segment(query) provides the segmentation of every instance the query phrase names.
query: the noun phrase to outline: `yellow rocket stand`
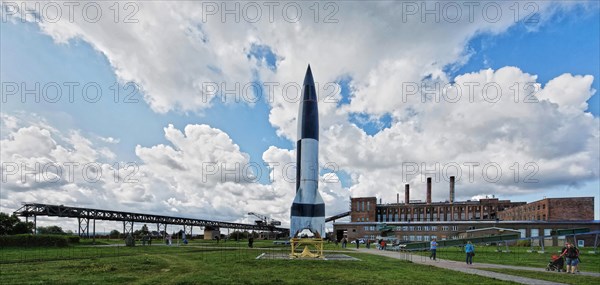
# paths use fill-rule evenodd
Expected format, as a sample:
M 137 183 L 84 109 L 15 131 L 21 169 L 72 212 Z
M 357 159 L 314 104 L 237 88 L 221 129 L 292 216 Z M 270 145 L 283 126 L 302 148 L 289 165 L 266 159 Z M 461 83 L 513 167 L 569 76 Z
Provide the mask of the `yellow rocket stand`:
M 293 238 L 290 240 L 291 244 L 291 253 L 290 258 L 324 258 L 323 250 L 324 242 L 322 238 Z M 304 246 L 302 253 L 297 253 L 296 250 L 302 246 Z M 310 247 L 314 249 L 315 253 L 311 252 Z

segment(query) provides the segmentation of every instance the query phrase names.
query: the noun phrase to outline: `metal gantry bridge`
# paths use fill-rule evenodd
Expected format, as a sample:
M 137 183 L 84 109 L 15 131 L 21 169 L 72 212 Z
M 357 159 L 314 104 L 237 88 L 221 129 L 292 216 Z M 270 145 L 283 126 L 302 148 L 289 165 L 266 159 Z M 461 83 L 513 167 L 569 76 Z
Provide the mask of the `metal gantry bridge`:
M 133 234 L 133 229 L 134 223 L 156 224 L 159 233 L 163 230 L 166 234 L 167 225 L 183 225 L 185 233 L 191 236 L 193 227 L 203 227 L 207 230 L 217 230 L 221 228 L 244 230 L 250 230 L 284 232 L 288 232 L 289 229 L 265 225 L 258 225 L 216 221 L 200 219 L 168 216 L 156 215 L 128 212 L 97 209 L 35 203 L 24 203 L 22 207 L 14 212 L 16 215 L 25 217 L 28 222 L 29 217 L 33 217 L 34 227 L 37 227 L 36 222 L 38 216 L 78 218 L 78 235 L 90 237 L 90 220 L 92 223 L 92 227 L 93 236 L 95 236 L 95 220 L 116 221 L 123 221 L 123 234 Z

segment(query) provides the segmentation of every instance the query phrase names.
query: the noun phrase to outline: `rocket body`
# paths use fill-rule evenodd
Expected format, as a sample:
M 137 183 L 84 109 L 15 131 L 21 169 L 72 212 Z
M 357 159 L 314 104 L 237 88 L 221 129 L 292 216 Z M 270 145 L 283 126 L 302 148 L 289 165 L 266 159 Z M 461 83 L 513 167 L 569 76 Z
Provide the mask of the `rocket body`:
M 309 64 L 304 80 L 298 116 L 298 134 L 296 158 L 296 195 L 291 208 L 291 220 L 290 233 L 291 237 L 296 237 L 296 235 L 306 229 L 310 230 L 316 237 L 324 237 L 325 233 L 325 204 L 318 190 L 319 169 L 318 160 L 319 131 L 317 97 L 313 76 Z

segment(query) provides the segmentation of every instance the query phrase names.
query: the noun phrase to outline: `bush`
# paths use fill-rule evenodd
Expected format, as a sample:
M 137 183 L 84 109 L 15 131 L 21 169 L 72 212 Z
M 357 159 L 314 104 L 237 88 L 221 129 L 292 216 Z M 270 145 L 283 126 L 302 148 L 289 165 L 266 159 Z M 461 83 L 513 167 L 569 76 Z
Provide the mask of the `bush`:
M 8 246 L 23 247 L 30 247 L 47 246 L 62 247 L 67 246 L 74 243 L 79 243 L 79 237 L 75 236 L 48 235 L 42 235 L 20 234 L 21 235 L 0 236 L 0 246 L 4 247 Z
M 67 239 L 69 244 L 79 244 L 80 242 L 80 237 L 78 236 L 66 236 Z
M 530 247 L 531 245 L 531 240 L 519 240 L 518 242 L 517 240 L 516 246 L 521 247 Z

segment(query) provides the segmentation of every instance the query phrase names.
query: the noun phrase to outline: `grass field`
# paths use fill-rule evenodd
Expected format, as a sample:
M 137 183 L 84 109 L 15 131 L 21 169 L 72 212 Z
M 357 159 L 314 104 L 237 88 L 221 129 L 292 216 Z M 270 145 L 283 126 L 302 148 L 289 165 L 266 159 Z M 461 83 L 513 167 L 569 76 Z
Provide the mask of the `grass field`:
M 575 275 L 563 273 L 553 272 L 538 272 L 522 270 L 498 269 L 487 268 L 482 270 L 490 271 L 524 277 L 557 282 L 568 284 L 585 285 L 595 285 L 600 283 L 600 278 L 596 277 L 587 276 L 579 275 L 575 274 Z
M 476 246 L 476 254 L 472 261 L 475 263 L 486 263 L 510 265 L 545 268 L 553 254 L 558 254 L 560 247 L 546 247 L 546 253 L 528 252 L 529 247 L 510 247 L 510 252 L 496 252 L 497 247 L 493 246 Z M 586 249 L 581 249 L 581 258 L 580 271 L 600 272 L 600 254 L 588 254 Z M 444 259 L 459 261 L 465 261 L 465 254 L 462 248 L 458 247 L 450 247 L 448 248 L 439 248 L 437 251 L 437 258 Z M 424 256 L 429 256 L 429 251 L 414 252 Z
M 347 253 L 361 261 L 256 260 L 256 257 L 263 252 L 283 250 L 278 248 L 250 249 L 243 247 L 228 249 L 221 246 L 214 248 L 211 243 L 198 242 L 190 246 L 158 246 L 129 248 L 109 246 L 100 247 L 78 246 L 63 248 L 0 248 L 0 284 L 40 283 L 85 284 L 127 283 L 148 284 L 190 284 L 194 283 L 211 284 L 229 284 L 233 283 L 254 284 L 295 284 L 299 283 L 362 284 L 452 284 L 465 283 L 488 284 L 511 284 L 503 281 L 446 270 L 373 255 Z

